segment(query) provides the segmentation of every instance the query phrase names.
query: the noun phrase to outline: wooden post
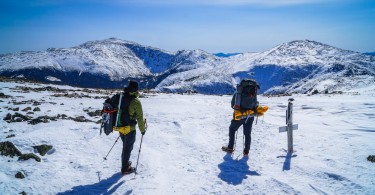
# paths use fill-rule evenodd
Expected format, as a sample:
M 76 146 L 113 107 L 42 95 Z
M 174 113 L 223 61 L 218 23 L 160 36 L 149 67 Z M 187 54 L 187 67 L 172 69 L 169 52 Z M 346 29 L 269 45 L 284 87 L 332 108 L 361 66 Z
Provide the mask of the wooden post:
M 293 105 L 292 101 L 294 100 L 289 99 L 288 108 L 288 114 L 287 119 L 288 117 L 287 129 L 288 145 L 288 151 L 289 153 L 293 153 Z
M 298 128 L 298 124 L 293 125 L 293 105 L 292 101 L 294 101 L 293 97 L 288 100 L 288 107 L 286 111 L 286 122 L 287 126 L 279 127 L 279 132 L 287 132 L 288 146 L 288 153 L 293 153 L 293 130 L 297 130 Z

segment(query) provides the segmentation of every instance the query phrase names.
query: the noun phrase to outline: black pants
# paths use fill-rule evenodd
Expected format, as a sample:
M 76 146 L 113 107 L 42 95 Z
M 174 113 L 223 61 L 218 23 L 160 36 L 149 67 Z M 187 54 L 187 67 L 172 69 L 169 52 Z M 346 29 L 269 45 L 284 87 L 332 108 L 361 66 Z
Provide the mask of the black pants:
M 131 153 L 131 150 L 132 152 L 136 137 L 136 131 L 134 130 L 132 131 L 126 135 L 120 134 L 121 139 L 123 143 L 122 156 L 122 169 L 126 169 L 128 168 L 128 164 Z
M 233 149 L 234 149 L 235 134 L 241 125 L 243 125 L 243 131 L 245 139 L 245 145 L 244 149 L 245 151 L 249 151 L 250 150 L 251 138 L 251 134 L 252 126 L 254 119 L 254 117 L 249 117 L 246 123 L 245 124 L 246 119 L 247 118 L 236 121 L 237 120 L 232 120 L 229 129 L 229 141 L 228 148 Z

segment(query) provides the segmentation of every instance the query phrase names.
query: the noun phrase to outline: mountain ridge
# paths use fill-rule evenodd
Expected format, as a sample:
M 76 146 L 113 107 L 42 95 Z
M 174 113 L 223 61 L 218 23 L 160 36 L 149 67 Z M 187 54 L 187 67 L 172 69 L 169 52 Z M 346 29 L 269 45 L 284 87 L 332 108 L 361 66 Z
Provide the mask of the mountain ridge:
M 89 41 L 71 48 L 50 48 L 45 51 L 37 52 L 21 52 L 0 55 L 0 75 L 10 77 L 22 77 L 46 82 L 66 84 L 83 87 L 115 88 L 122 87 L 126 84 L 127 80 L 132 79 L 140 81 L 141 87 L 160 91 L 175 92 L 195 91 L 206 94 L 229 94 L 234 92 L 235 88 L 234 78 L 255 78 L 262 85 L 260 93 L 311 93 L 317 90 L 321 92 L 340 90 L 350 90 L 355 87 L 345 87 L 345 83 L 352 82 L 363 82 L 370 85 L 374 83 L 375 71 L 375 57 L 347 50 L 340 49 L 329 45 L 310 40 L 297 40 L 280 44 L 264 52 L 239 54 L 223 58 L 199 49 L 193 50 L 182 50 L 171 52 L 165 50 L 115 38 L 96 41 Z M 331 83 L 324 86 L 319 86 L 323 83 Z M 328 80 L 332 82 L 322 82 Z

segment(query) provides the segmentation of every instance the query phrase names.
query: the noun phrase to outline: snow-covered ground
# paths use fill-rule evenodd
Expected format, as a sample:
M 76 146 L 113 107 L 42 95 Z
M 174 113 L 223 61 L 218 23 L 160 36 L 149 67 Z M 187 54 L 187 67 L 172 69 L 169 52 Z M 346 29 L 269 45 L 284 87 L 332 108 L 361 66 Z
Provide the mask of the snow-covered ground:
M 18 113 L 26 115 L 22 110 L 27 107 L 35 108 L 29 100 L 35 100 L 41 103 L 40 107 L 41 111 L 29 115 L 35 118 L 43 115 L 54 116 L 64 114 L 68 117 L 82 116 L 92 121 L 98 121 L 101 117 L 90 117 L 85 110 L 94 111 L 101 108 L 106 91 L 86 91 L 73 87 L 5 82 L 0 82 L 0 93 L 11 96 L 0 98 L 0 142 L 11 141 L 23 153 L 35 153 L 43 159 L 40 163 L 32 159 L 25 161 L 18 161 L 18 157 L 0 156 L 0 194 L 18 194 L 23 191 L 29 194 L 265 194 L 375 194 L 375 164 L 366 160 L 369 155 L 375 155 L 375 95 L 373 88 L 364 93 L 350 93 L 339 95 L 294 95 L 294 122 L 300 126 L 294 133 L 294 154 L 287 155 L 287 140 L 286 133 L 278 133 L 278 127 L 285 125 L 285 111 L 289 97 L 259 97 L 260 105 L 267 105 L 271 108 L 253 127 L 251 148 L 249 158 L 242 157 L 243 141 L 242 127 L 239 131 L 235 154 L 231 156 L 221 151 L 221 146 L 226 145 L 228 141 L 228 129 L 232 115 L 229 96 L 161 94 L 148 94 L 141 100 L 149 128 L 143 140 L 137 175 L 120 176 L 121 141 L 115 145 L 107 160 L 103 159 L 119 135 L 115 133 L 108 136 L 99 134 L 100 125 L 93 122 L 78 122 L 60 119 L 46 123 L 31 125 L 26 122 L 8 123 L 2 119 L 9 113 L 13 114 L 17 111 L 7 110 L 19 107 Z M 15 89 L 16 85 L 37 88 L 50 86 L 62 89 L 79 90 L 67 92 L 81 94 L 82 98 L 64 96 L 54 97 L 59 92 L 45 91 L 24 93 Z M 49 144 L 55 148 L 45 156 L 40 156 L 31 146 Z M 136 164 L 141 135 L 137 131 L 137 140 L 130 159 Z M 15 179 L 15 174 L 20 171 L 26 175 L 24 179 Z M 13 105 L 12 98 L 19 102 L 26 101 L 25 104 Z M 96 96 L 100 99 L 91 98 Z

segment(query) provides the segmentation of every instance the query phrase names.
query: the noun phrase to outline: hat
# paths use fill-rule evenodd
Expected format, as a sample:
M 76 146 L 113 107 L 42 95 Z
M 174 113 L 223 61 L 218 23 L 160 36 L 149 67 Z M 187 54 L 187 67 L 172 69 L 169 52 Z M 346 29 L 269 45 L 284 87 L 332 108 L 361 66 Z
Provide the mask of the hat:
M 138 91 L 138 83 L 136 81 L 132 80 L 130 80 L 128 84 L 127 90 L 130 92 L 134 92 Z

